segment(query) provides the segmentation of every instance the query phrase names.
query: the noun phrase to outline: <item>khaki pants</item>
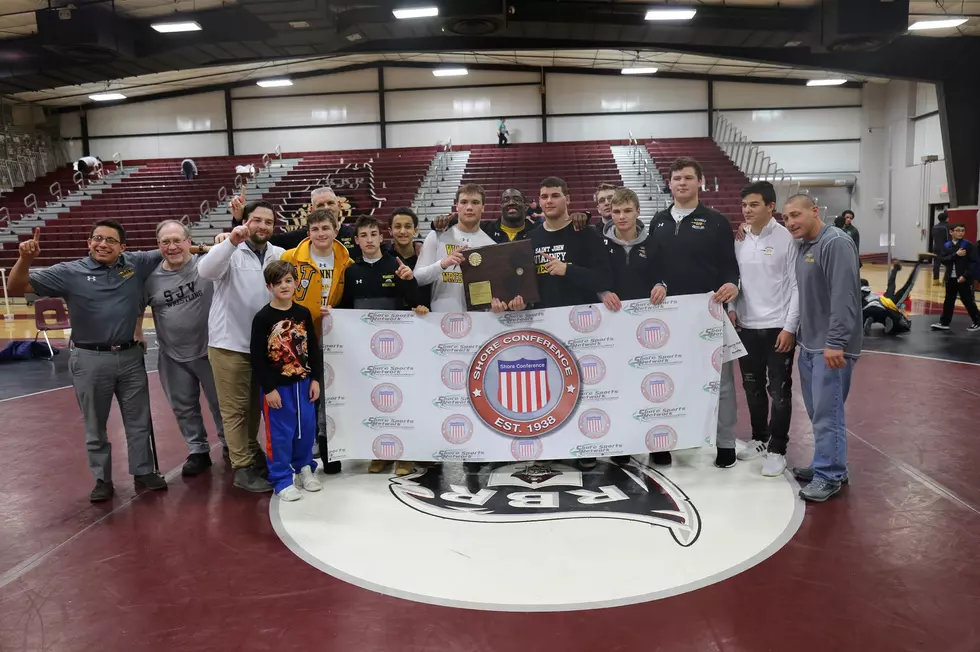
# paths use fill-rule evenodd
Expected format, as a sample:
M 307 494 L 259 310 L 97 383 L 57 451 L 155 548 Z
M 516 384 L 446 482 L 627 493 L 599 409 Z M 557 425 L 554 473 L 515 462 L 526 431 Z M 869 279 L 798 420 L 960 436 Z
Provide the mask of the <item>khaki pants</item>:
M 257 438 L 260 416 L 260 408 L 258 387 L 253 378 L 249 355 L 244 353 L 209 347 L 208 356 L 213 373 L 225 435 L 233 468 L 244 468 L 252 465 L 256 455 L 261 453 Z

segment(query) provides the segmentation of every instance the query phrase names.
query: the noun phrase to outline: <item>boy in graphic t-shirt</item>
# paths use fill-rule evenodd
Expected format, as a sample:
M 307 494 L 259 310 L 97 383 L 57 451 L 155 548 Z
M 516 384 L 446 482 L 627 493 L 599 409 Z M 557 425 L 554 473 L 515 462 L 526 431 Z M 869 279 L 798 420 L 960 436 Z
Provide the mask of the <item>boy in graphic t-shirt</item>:
M 344 289 L 345 271 L 353 262 L 346 247 L 336 239 L 339 226 L 335 212 L 320 209 L 314 211 L 306 218 L 309 237 L 303 240 L 298 246 L 283 253 L 281 259 L 294 265 L 297 269 L 299 279 L 294 300 L 310 311 L 315 327 L 315 335 L 318 345 L 321 340 L 321 328 L 322 316 L 330 306 L 339 306 Z M 325 474 L 335 474 L 341 471 L 341 461 L 329 461 L 325 459 L 327 449 L 325 415 L 322 404 L 317 403 L 318 430 L 318 446 Z
M 296 268 L 290 263 L 281 260 L 271 262 L 264 270 L 266 285 L 274 298 L 256 314 L 251 326 L 250 357 L 253 374 L 260 386 L 267 441 L 268 480 L 281 500 L 294 501 L 303 497 L 297 487 L 310 491 L 318 491 L 323 487 L 313 474 L 317 464 L 313 458 L 313 445 L 317 429 L 315 403 L 321 393 L 318 378 L 322 377 L 322 361 L 319 343 L 315 336 L 315 326 L 309 309 L 292 301 L 299 277 Z M 299 476 L 294 483 L 294 473 Z

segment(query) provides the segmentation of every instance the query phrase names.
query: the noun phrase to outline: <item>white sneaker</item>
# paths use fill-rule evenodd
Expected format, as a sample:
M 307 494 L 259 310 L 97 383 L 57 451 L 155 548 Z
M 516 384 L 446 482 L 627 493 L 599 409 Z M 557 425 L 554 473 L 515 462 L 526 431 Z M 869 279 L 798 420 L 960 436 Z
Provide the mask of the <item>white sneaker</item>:
M 751 440 L 744 448 L 737 453 L 737 459 L 745 461 L 758 458 L 764 455 L 767 451 L 768 441 Z
M 302 498 L 301 492 L 294 485 L 290 485 L 275 494 L 282 500 L 289 502 L 296 501 Z
M 300 471 L 299 478 L 301 487 L 307 491 L 312 492 L 316 492 L 322 490 L 322 484 L 314 475 L 310 466 L 304 466 Z
M 785 456 L 780 454 L 768 452 L 762 468 L 762 475 L 768 477 L 776 477 L 782 475 L 786 468 L 786 463 Z

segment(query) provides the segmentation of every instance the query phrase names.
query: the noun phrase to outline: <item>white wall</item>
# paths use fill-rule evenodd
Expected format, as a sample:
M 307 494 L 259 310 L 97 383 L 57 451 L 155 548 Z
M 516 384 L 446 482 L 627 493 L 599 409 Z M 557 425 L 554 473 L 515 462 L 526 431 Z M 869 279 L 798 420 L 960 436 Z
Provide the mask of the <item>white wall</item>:
M 295 79 L 292 86 L 273 88 L 265 88 L 253 85 L 232 89 L 232 98 L 283 96 L 318 93 L 333 93 L 376 90 L 378 78 L 376 70 L 368 69 L 359 71 L 346 72 L 337 74 Z
M 714 82 L 714 102 L 716 109 L 749 109 L 826 106 L 841 106 L 858 105 L 862 103 L 861 89 L 833 87 L 813 87 L 731 82 Z
M 234 138 L 236 155 L 262 154 L 273 152 L 278 144 L 283 152 L 305 152 L 327 150 L 372 149 L 380 147 L 379 128 L 375 125 L 361 125 L 363 126 L 329 127 L 267 131 L 235 131 Z
M 630 132 L 636 139 L 666 138 L 705 137 L 709 134 L 707 111 L 695 113 L 661 114 L 651 115 L 618 115 L 579 117 L 549 117 L 547 121 L 549 141 L 603 140 L 625 140 Z
M 414 88 L 453 87 L 463 85 L 500 84 L 540 82 L 540 74 L 533 72 L 488 71 L 470 70 L 467 75 L 455 77 L 436 77 L 431 70 L 416 68 L 399 68 L 385 67 L 384 72 L 386 90 Z M 462 67 L 449 64 L 445 67 Z
M 276 127 L 307 127 L 369 122 L 376 122 L 380 119 L 378 98 L 376 94 L 339 94 L 333 95 L 306 96 L 283 98 L 232 100 L 233 122 L 235 130 L 244 129 Z
M 498 120 L 494 118 L 483 120 L 455 121 L 420 123 L 387 124 L 387 147 L 413 147 L 446 143 L 450 138 L 454 144 L 496 144 L 498 139 L 496 133 Z M 539 118 L 517 118 L 506 120 L 512 142 L 542 142 L 541 123 Z
M 707 108 L 707 82 L 702 81 L 667 79 L 645 76 L 603 76 L 548 73 L 546 77 L 548 114 L 553 115 L 571 113 L 611 113 L 657 111 L 699 110 Z

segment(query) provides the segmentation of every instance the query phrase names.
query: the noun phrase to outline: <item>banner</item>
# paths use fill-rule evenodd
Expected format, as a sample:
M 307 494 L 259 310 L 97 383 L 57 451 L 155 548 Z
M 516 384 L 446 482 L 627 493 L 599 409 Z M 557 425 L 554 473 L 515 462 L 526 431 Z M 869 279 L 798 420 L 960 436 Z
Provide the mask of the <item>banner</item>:
M 656 307 L 647 300 L 624 302 L 622 310 L 613 314 L 600 304 L 505 313 L 432 313 L 422 318 L 408 311 L 333 310 L 323 320 L 324 398 L 330 458 L 426 461 L 502 461 L 602 457 L 699 447 L 715 440 L 721 364 L 745 354 L 722 307 L 707 294 L 669 298 Z

